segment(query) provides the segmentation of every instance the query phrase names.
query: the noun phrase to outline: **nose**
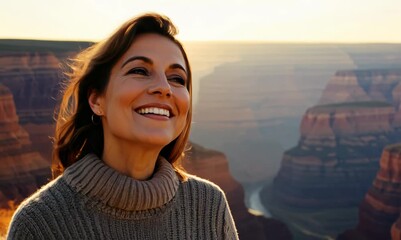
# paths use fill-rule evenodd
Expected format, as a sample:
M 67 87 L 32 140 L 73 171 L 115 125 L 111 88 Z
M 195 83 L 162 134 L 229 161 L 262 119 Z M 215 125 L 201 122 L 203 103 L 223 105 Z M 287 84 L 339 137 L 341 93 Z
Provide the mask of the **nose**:
M 158 94 L 162 96 L 171 97 L 172 95 L 172 90 L 167 78 L 164 74 L 158 74 L 152 82 L 152 83 L 148 90 L 149 94 Z

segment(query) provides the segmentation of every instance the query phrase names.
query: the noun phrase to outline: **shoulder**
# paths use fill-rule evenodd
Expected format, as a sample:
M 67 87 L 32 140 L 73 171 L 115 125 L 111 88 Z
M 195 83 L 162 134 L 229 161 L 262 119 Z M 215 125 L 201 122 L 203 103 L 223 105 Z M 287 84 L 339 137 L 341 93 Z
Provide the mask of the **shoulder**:
M 208 198 L 220 198 L 225 200 L 225 195 L 223 190 L 216 184 L 208 180 L 199 177 L 194 175 L 187 174 L 188 178 L 188 179 L 181 184 L 184 191 L 188 192 L 186 193 L 191 193 L 196 195 L 203 196 L 203 195 Z
M 197 176 L 195 175 L 187 174 L 188 178 L 184 183 L 185 184 L 196 185 L 194 186 L 204 187 L 212 191 L 216 191 L 224 193 L 223 192 L 223 190 L 216 184 L 211 181 L 208 180 Z
M 60 177 L 58 179 L 51 181 L 22 202 L 18 207 L 13 216 L 10 223 L 9 232 L 9 237 L 16 236 L 24 233 L 35 236 L 37 232 L 36 231 L 41 224 L 42 223 L 46 223 L 49 219 L 50 213 L 52 213 L 57 207 L 59 199 L 58 195 L 59 187 L 61 190 L 60 183 Z
M 46 204 L 50 204 L 54 201 L 56 201 L 56 194 L 53 193 L 62 187 L 60 187 L 60 182 L 61 178 L 58 178 L 54 180 L 49 182 L 23 201 L 19 206 L 15 214 L 17 214 L 21 212 L 28 211 L 33 208 L 38 207 L 41 205 Z

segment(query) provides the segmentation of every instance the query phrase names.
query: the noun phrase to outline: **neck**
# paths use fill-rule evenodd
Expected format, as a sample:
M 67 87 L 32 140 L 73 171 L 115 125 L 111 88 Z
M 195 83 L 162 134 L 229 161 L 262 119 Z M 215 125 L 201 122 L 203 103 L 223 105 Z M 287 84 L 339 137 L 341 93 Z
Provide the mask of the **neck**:
M 152 175 L 154 171 L 156 162 L 160 153 L 161 149 L 157 148 L 153 148 L 151 149 L 141 146 L 129 144 L 129 146 L 118 145 L 117 148 L 115 144 L 113 147 L 106 147 L 112 145 L 105 143 L 102 158 L 106 165 L 125 175 L 137 180 L 145 180 L 149 179 Z

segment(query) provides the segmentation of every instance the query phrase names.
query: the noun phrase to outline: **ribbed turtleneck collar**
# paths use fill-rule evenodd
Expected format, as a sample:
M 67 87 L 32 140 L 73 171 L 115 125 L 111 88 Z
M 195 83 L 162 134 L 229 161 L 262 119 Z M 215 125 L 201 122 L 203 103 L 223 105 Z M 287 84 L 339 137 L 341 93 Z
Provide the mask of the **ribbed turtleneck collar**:
M 163 158 L 159 158 L 153 175 L 150 180 L 142 181 L 136 180 L 120 173 L 108 166 L 94 154 L 89 154 L 65 170 L 63 177 L 67 183 L 74 189 L 84 195 L 96 201 L 104 204 L 109 207 L 116 208 L 127 211 L 141 211 L 160 207 L 172 200 L 176 193 L 179 185 L 179 180 L 173 168 L 169 162 Z

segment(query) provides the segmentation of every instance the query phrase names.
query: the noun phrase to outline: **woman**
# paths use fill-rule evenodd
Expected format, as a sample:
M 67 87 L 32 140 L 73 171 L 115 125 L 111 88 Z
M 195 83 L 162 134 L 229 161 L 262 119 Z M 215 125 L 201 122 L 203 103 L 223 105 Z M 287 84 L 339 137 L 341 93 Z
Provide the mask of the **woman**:
M 179 162 L 183 154 L 189 135 L 191 120 L 191 72 L 187 56 L 182 46 L 174 37 L 177 31 L 168 18 L 154 14 L 147 14 L 131 20 L 124 24 L 109 38 L 82 52 L 73 63 L 57 119 L 53 157 L 53 174 L 58 177 L 23 202 L 13 217 L 8 234 L 9 239 L 238 239 L 233 220 L 223 192 L 216 185 L 186 173 L 180 166 Z

